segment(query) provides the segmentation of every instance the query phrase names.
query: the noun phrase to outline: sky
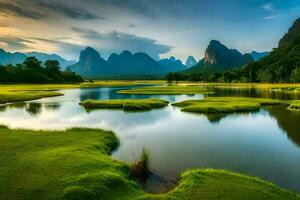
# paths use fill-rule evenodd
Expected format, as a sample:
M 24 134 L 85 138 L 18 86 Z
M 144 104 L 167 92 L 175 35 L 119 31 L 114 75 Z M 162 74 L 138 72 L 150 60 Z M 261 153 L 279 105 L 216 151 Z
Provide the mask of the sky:
M 23 52 L 38 51 L 48 53 L 56 53 L 67 59 L 78 59 L 81 50 L 88 46 L 98 49 L 102 57 L 106 58 L 112 53 L 119 53 L 126 49 L 132 52 L 144 52 L 156 59 L 174 56 L 185 61 L 190 54 L 197 59 L 201 59 L 210 40 L 218 40 L 228 47 L 237 49 L 243 53 L 254 51 L 269 51 L 276 47 L 280 38 L 300 15 L 300 0 L 63 0 L 0 0 L 0 48 L 13 52 Z

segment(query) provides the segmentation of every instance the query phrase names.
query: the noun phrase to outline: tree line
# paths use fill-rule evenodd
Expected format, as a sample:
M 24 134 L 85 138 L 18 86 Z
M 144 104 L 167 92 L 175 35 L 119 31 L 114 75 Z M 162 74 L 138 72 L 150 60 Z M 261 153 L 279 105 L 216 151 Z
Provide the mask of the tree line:
M 70 71 L 62 71 L 60 67 L 59 62 L 55 60 L 48 60 L 43 63 L 34 57 L 27 57 L 25 61 L 21 64 L 11 65 L 13 64 L 5 65 L 0 65 L 0 82 L 29 83 L 51 83 L 74 82 L 83 82 L 84 80 L 82 77 Z

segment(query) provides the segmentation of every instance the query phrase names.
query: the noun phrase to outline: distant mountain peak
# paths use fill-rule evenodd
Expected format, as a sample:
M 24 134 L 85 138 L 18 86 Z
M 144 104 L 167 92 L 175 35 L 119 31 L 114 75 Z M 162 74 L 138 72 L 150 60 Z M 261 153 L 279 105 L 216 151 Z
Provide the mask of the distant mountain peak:
M 79 59 L 79 62 L 86 62 L 87 60 L 88 59 L 92 57 L 94 59 L 101 59 L 101 57 L 98 51 L 97 52 L 94 48 L 90 47 L 86 47 L 83 51 L 81 51 Z
M 185 64 L 187 68 L 189 68 L 196 65 L 197 63 L 196 59 L 192 56 L 188 56 L 188 57 Z
M 128 57 L 133 55 L 132 54 L 130 51 L 126 50 L 124 51 L 119 55 L 124 56 Z
M 212 40 L 209 44 L 205 52 L 204 62 L 208 65 L 215 65 L 225 67 L 236 67 L 241 66 L 248 63 L 249 57 L 249 55 L 245 55 L 241 54 L 238 50 L 234 49 L 230 49 L 228 48 L 220 42 L 216 40 Z
M 280 47 L 286 44 L 289 44 L 294 42 L 294 40 L 300 37 L 300 18 L 298 18 L 289 29 L 287 33 L 280 39 L 278 47 Z

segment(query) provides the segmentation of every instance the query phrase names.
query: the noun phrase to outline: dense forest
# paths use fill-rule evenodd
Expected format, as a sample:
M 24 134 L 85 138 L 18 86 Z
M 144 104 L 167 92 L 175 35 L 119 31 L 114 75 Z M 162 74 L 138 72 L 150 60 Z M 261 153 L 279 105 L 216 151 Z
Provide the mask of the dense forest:
M 43 63 L 34 57 L 27 57 L 25 61 L 21 64 L 11 65 L 12 64 L 6 65 L 0 65 L 0 82 L 27 83 L 50 83 L 73 82 L 82 82 L 84 81 L 81 76 L 77 75 L 73 72 L 67 71 L 61 71 L 60 69 L 59 62 L 55 60 L 48 60 Z
M 225 71 L 185 72 L 177 73 L 170 73 L 165 76 L 168 81 L 177 80 L 201 81 L 206 82 L 275 82 L 289 82 L 293 83 L 300 82 L 300 18 L 295 21 L 293 25 L 280 41 L 278 47 L 274 49 L 269 55 L 263 58 L 258 61 L 247 64 L 239 68 L 234 69 Z

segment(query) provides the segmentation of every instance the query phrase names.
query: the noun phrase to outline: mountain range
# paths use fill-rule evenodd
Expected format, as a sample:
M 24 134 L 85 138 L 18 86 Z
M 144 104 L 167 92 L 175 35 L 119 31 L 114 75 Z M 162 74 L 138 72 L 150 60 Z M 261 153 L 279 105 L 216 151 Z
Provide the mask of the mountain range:
M 23 63 L 27 57 L 35 57 L 41 61 L 44 62 L 47 60 L 56 60 L 60 63 L 60 67 L 63 69 L 70 65 L 74 64 L 77 61 L 71 61 L 67 60 L 56 54 L 48 54 L 40 52 L 36 52 L 22 53 L 16 52 L 14 53 L 8 52 L 2 49 L 0 49 L 0 64 L 5 65 L 10 64 L 14 64 L 12 65 Z
M 94 79 L 117 78 L 124 78 L 128 79 L 135 78 L 153 78 L 162 77 L 166 72 L 180 71 L 186 69 L 182 62 L 174 57 L 170 57 L 169 59 L 164 59 L 157 61 L 152 58 L 148 55 L 144 53 L 132 53 L 128 51 L 124 51 L 119 54 L 111 54 L 107 60 L 101 57 L 101 55 L 94 49 L 88 46 L 85 50 L 81 51 L 79 61 L 73 65 L 67 67 L 67 70 L 77 73 L 86 78 Z

